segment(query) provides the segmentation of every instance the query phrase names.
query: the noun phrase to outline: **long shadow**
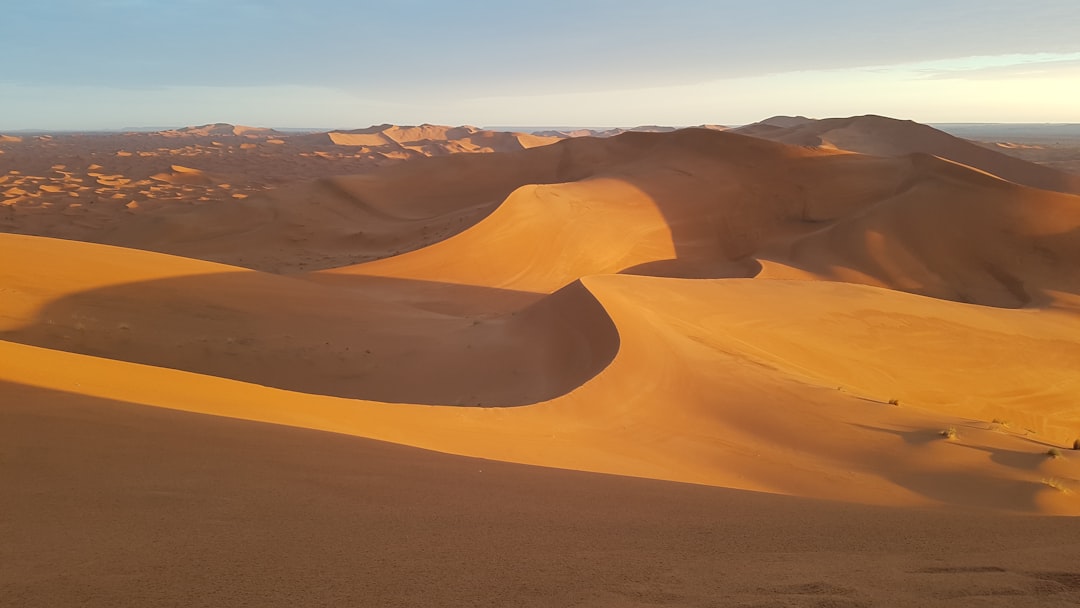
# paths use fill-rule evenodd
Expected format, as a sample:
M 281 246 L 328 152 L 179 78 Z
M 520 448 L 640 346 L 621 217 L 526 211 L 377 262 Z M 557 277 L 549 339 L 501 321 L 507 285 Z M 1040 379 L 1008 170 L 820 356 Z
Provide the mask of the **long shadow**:
M 807 156 L 795 148 L 750 137 L 704 129 L 687 129 L 671 133 L 626 133 L 607 139 L 581 138 L 516 153 L 486 155 L 475 159 L 440 158 L 409 165 L 411 171 L 430 170 L 441 176 L 453 162 L 469 174 L 456 180 L 495 180 L 499 172 L 509 172 L 514 179 L 499 176 L 502 185 L 565 183 L 583 184 L 599 178 L 621 182 L 635 188 L 660 213 L 669 233 L 673 257 L 640 262 L 617 270 L 630 274 L 691 278 L 743 278 L 755 276 L 762 268 L 754 257 L 766 243 L 780 235 L 803 234 L 866 204 L 892 194 L 903 176 L 894 167 L 906 165 L 902 160 L 849 156 Z M 630 230 L 618 240 L 606 235 L 602 244 L 593 243 L 585 233 L 569 245 L 568 255 L 587 262 L 576 267 L 585 269 L 594 251 L 607 258 L 609 247 L 632 252 L 642 235 L 638 230 Z M 583 195 L 599 197 L 580 201 L 580 213 L 602 224 L 603 216 L 589 216 L 595 203 L 611 213 L 618 213 L 621 200 L 604 188 Z M 497 256 L 505 238 L 496 226 L 490 226 L 491 250 L 484 253 Z M 487 247 L 487 240 L 474 233 L 474 247 Z M 596 272 L 610 272 L 610 261 L 596 264 Z M 581 277 L 570 274 L 567 284 Z M 494 283 L 508 277 L 492 277 Z M 527 165 L 526 172 L 516 166 Z
M 904 248 L 906 222 L 937 221 L 940 240 L 947 248 L 958 235 L 982 230 L 985 238 L 977 242 L 957 242 L 952 256 L 933 250 L 925 256 L 929 273 L 945 281 L 945 288 L 915 284 L 897 285 L 893 288 L 934 297 L 989 306 L 1011 308 L 1042 304 L 1051 297 L 1050 292 L 1080 294 L 1080 281 L 1065 260 L 1080 244 L 1080 227 L 1058 233 L 1001 238 L 1002 226 L 1009 226 L 1016 208 L 1026 208 L 1034 217 L 1043 211 L 1042 202 L 1028 202 L 1027 191 L 964 167 L 922 153 L 889 159 L 858 155 L 801 155 L 791 147 L 746 136 L 703 129 L 687 129 L 671 133 L 625 133 L 607 141 L 614 160 L 589 175 L 618 178 L 647 194 L 667 221 L 676 255 L 673 260 L 660 260 L 624 270 L 628 273 L 700 278 L 730 278 L 746 276 L 761 264 L 755 259 L 769 248 L 812 233 L 826 234 L 830 226 L 857 216 L 879 203 L 896 200 L 913 209 L 899 209 L 896 218 L 879 237 Z M 852 254 L 841 248 L 827 259 L 781 260 L 827 276 L 835 265 L 889 281 L 890 274 L 856 245 L 851 243 Z M 932 205 L 924 205 L 917 189 L 931 187 Z M 971 204 L 954 201 L 956 190 L 971 195 Z M 568 160 L 585 155 L 568 146 L 564 154 Z M 957 270 L 955 260 L 975 257 Z M 981 218 L 988 210 L 997 213 L 988 219 Z M 986 242 L 997 243 L 986 250 Z
M 861 214 L 851 214 L 787 244 L 779 251 L 770 251 L 764 256 L 824 276 L 833 276 L 838 268 L 875 278 L 894 289 L 934 298 L 1000 308 L 1040 307 L 1053 299 L 1053 292 L 1080 294 L 1080 281 L 1067 262 L 1080 245 L 1080 227 L 1056 233 L 1037 234 L 1013 228 L 1062 213 L 1067 204 L 1053 209 L 1028 191 L 928 155 L 912 155 L 908 178 L 894 193 L 886 193 L 875 202 L 884 203 Z M 885 263 L 903 267 L 901 277 Z M 872 251 L 870 240 L 882 251 Z
M 1014 508 L 1023 511 L 1034 512 L 1038 510 L 1037 495 L 1046 489 L 1046 485 L 1033 481 L 1023 481 L 976 473 L 968 470 L 954 471 L 930 471 L 906 468 L 901 458 L 877 467 L 877 472 L 898 485 L 928 498 L 950 504 L 960 504 L 977 508 L 990 504 L 999 504 L 1002 496 L 1009 496 L 1013 501 Z M 1008 467 L 1032 470 L 1048 458 L 1045 454 L 1025 453 L 1014 450 L 981 447 L 964 444 L 962 440 L 952 445 L 957 448 L 973 449 L 987 452 L 992 462 Z M 902 430 L 898 430 L 860 424 L 850 424 L 855 428 L 896 436 L 911 446 L 925 446 L 938 441 L 948 441 L 937 428 L 912 427 Z
M 388 402 L 474 406 L 517 406 L 559 397 L 588 381 L 612 361 L 619 349 L 618 332 L 602 307 L 582 285 L 576 283 L 549 295 L 467 286 L 381 278 L 351 283 L 348 289 L 273 275 L 250 273 L 224 273 L 124 284 L 70 295 L 45 304 L 31 324 L 0 333 L 0 339 L 60 350 L 223 377 L 296 391 Z
M 942 440 L 943 438 L 939 430 L 916 427 L 911 427 L 906 430 L 898 430 L 860 424 L 851 424 L 851 426 L 865 430 L 892 435 L 901 438 L 907 445 L 919 446 Z
M 755 276 L 762 268 L 755 256 L 773 240 L 818 230 L 840 217 L 888 195 L 897 187 L 898 176 L 892 166 L 904 162 L 866 157 L 805 156 L 791 147 L 743 135 L 704 129 L 686 129 L 670 133 L 625 133 L 610 140 L 632 151 L 630 157 L 594 174 L 623 180 L 648 195 L 667 222 L 675 252 L 674 260 L 659 260 L 623 270 L 627 273 L 690 278 L 742 278 Z M 875 179 L 867 180 L 865 175 L 869 170 Z

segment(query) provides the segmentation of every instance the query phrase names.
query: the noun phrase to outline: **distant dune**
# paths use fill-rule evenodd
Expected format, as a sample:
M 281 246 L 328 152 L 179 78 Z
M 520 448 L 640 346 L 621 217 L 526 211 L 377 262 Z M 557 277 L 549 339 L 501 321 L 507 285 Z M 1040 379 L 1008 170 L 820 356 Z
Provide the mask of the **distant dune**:
M 534 131 L 532 135 L 561 138 L 582 137 L 611 137 L 628 132 L 666 133 L 679 130 L 675 127 L 652 125 L 645 125 L 636 127 L 624 128 L 600 129 L 539 130 Z M 724 130 L 728 127 L 717 125 L 701 125 L 698 127 L 718 130 Z
M 206 125 L 185 127 L 180 129 L 161 131 L 157 134 L 168 136 L 191 136 L 204 137 L 237 136 L 269 137 L 281 134 L 273 129 L 247 126 L 239 126 L 226 123 L 215 123 Z
M 376 149 L 381 147 L 412 151 L 428 156 L 467 152 L 503 152 L 530 148 L 553 143 L 560 137 L 546 137 L 521 133 L 488 131 L 469 126 L 449 127 L 426 124 L 414 127 L 405 127 L 386 124 L 358 130 L 346 131 L 334 131 L 327 134 L 334 144 L 349 146 L 359 146 Z
M 970 166 L 1022 185 L 1065 193 L 1080 194 L 1080 175 L 1060 171 L 996 152 L 922 124 L 871 115 L 854 117 L 814 120 L 803 117 L 774 117 L 758 123 L 738 128 L 735 132 L 789 144 L 813 147 L 832 148 L 865 154 L 884 156 L 897 156 L 915 153 L 929 154 Z

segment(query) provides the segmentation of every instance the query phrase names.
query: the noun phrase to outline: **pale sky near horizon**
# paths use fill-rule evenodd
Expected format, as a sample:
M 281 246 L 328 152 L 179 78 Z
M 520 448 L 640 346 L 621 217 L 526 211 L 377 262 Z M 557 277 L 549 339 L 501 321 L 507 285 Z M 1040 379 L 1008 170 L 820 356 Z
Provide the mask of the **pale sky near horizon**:
M 281 127 L 355 128 L 384 122 L 528 126 L 594 126 L 743 124 L 781 113 L 823 117 L 873 113 L 926 122 L 1080 122 L 1080 0 L 915 0 L 887 2 L 847 0 L 663 1 L 619 0 L 0 0 L 4 61 L 0 62 L 0 129 L 100 129 L 201 124 L 216 122 Z

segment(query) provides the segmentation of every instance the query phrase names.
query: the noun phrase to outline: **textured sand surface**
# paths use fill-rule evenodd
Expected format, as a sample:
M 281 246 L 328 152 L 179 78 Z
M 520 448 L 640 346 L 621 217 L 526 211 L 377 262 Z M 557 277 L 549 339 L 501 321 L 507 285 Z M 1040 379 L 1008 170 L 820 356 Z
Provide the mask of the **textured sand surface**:
M 6 541 L 0 545 L 0 588 L 6 605 L 25 607 L 147 605 L 220 606 L 352 605 L 357 606 L 951 606 L 1071 606 L 1080 601 L 1080 575 L 1076 571 L 1080 520 L 866 507 L 679 484 L 578 473 L 456 457 L 338 435 L 190 414 L 5 384 L 0 429 L 0 529 Z

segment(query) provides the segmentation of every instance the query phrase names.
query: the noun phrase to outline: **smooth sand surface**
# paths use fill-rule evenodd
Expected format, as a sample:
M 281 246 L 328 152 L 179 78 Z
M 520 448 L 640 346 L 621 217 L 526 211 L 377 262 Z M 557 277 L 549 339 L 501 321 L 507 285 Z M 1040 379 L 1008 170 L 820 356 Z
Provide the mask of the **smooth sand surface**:
M 1080 388 L 1080 196 L 1030 187 L 928 152 L 876 157 L 707 129 L 594 137 L 484 154 L 439 153 L 345 177 L 318 177 L 234 199 L 235 165 L 171 158 L 154 180 L 175 189 L 215 188 L 220 198 L 204 203 L 129 208 L 75 231 L 72 208 L 16 196 L 4 217 L 23 234 L 1 233 L 0 321 L 0 414 L 10 420 L 0 462 L 18 509 L 0 524 L 20 535 L 8 551 L 28 568 L 1 581 L 27 603 L 116 603 L 117 594 L 196 599 L 176 603 L 303 603 L 304 594 L 334 604 L 367 593 L 375 605 L 849 605 L 1068 605 L 1076 600 L 1074 519 L 1045 516 L 1080 514 Z M 233 138 L 221 158 L 267 148 L 290 154 L 312 143 L 257 129 L 213 125 L 152 136 L 166 141 Z M 382 126 L 350 134 L 407 144 L 479 133 L 478 130 Z M 124 188 L 138 176 L 90 168 L 102 188 Z M 67 538 L 79 549 L 63 555 L 51 547 Z M 67 523 L 87 503 L 86 525 Z
M 672 279 L 624 275 L 592 276 L 537 301 L 502 300 L 502 314 L 477 316 L 474 308 L 489 300 L 484 291 L 373 289 L 317 284 L 196 261 L 83 243 L 4 235 L 0 243 L 42 261 L 37 274 L 6 273 L 13 306 L 5 312 L 3 380 L 63 390 L 75 383 L 81 392 L 140 403 L 345 432 L 457 453 L 519 462 L 881 504 L 956 504 L 1026 512 L 1075 513 L 1079 461 L 1070 453 L 1050 458 L 1048 450 L 1067 447 L 1077 426 L 1078 319 L 1068 310 L 1016 310 L 968 305 L 864 286 L 815 281 Z M 86 267 L 111 268 L 109 283 L 91 287 Z M 314 392 L 395 402 L 352 401 L 309 394 Z M 533 407 L 504 409 L 461 407 L 536 403 Z M 953 426 L 960 431 L 956 441 L 938 435 Z M 46 267 L 47 251 L 56 255 L 57 266 Z M 273 391 L 250 381 L 292 390 Z M 73 295 L 58 298 L 57 286 Z M 322 301 L 318 314 L 304 314 Z

